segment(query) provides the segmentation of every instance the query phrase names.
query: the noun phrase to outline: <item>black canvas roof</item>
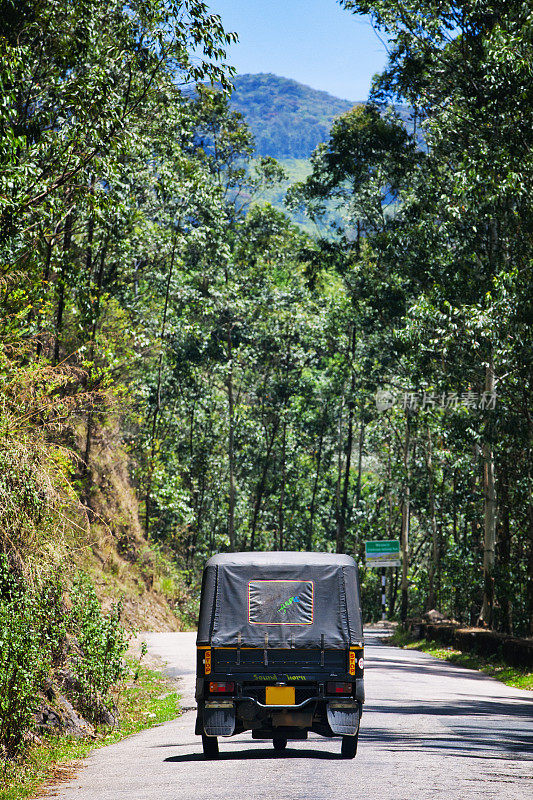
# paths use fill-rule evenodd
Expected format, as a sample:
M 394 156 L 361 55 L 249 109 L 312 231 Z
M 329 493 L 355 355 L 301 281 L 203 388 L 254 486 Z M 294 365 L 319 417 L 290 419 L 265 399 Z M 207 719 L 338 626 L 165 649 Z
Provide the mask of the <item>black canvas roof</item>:
M 206 564 L 203 577 L 201 605 L 197 644 L 217 646 L 235 646 L 240 642 L 242 646 L 261 647 L 319 647 L 323 643 L 326 648 L 346 647 L 362 639 L 362 623 L 357 568 L 355 561 L 349 555 L 284 551 L 280 552 L 251 552 L 213 555 Z
M 305 566 L 310 565 L 337 564 L 341 566 L 351 566 L 355 563 L 352 557 L 344 554 L 334 554 L 318 552 L 286 551 L 257 551 L 253 552 L 243 552 L 216 554 L 207 561 L 205 566 L 233 564 L 238 565 L 271 565 L 275 567 L 287 564 L 301 565 Z

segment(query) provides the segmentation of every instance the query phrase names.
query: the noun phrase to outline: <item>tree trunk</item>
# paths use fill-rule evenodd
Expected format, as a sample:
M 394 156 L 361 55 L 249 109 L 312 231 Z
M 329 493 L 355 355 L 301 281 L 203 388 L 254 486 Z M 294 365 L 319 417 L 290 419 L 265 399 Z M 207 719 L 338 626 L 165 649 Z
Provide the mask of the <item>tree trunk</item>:
M 362 416 L 361 418 L 360 425 L 358 448 L 358 465 L 355 504 L 355 508 L 359 510 L 361 499 L 362 464 L 362 460 L 364 443 L 365 429 L 365 424 Z
M 393 511 L 392 482 L 392 469 L 391 446 L 391 434 L 389 429 L 387 440 L 387 499 L 387 536 L 388 540 L 392 540 L 393 536 L 393 527 L 392 523 Z
M 345 553 L 345 543 L 349 485 L 350 479 L 351 461 L 353 445 L 353 426 L 354 414 L 355 374 L 353 364 L 355 354 L 356 340 L 356 333 L 355 326 L 352 326 L 351 337 L 351 346 L 350 351 L 351 359 L 350 370 L 351 368 L 350 390 L 348 401 L 348 423 L 346 447 L 345 453 L 344 474 L 341 500 L 340 504 L 337 527 L 336 544 L 336 553 Z
M 280 551 L 284 549 L 284 541 L 283 537 L 284 533 L 284 506 L 286 477 L 286 435 L 287 425 L 284 413 L 282 428 L 282 452 L 281 475 L 281 480 L 280 495 L 278 509 L 278 531 L 279 549 Z
M 262 500 L 265 488 L 267 475 L 270 465 L 270 458 L 273 447 L 279 426 L 279 416 L 274 426 L 263 462 L 262 474 L 256 488 L 253 514 L 252 518 L 250 542 L 250 549 L 253 551 L 255 547 L 255 537 L 258 519 L 261 508 Z
M 176 244 L 174 242 L 172 250 L 171 259 L 167 281 L 164 307 L 161 327 L 160 342 L 161 349 L 158 364 L 158 372 L 156 398 L 156 403 L 153 414 L 151 437 L 151 441 L 150 460 L 148 470 L 147 486 L 145 496 L 145 533 L 148 538 L 150 531 L 150 518 L 152 494 L 153 473 L 155 464 L 155 456 L 157 425 L 161 404 L 161 391 L 164 339 L 168 307 L 170 288 L 174 265 Z
M 353 401 L 348 401 L 348 427 L 346 449 L 346 455 L 344 465 L 344 471 L 343 484 L 339 515 L 339 520 L 337 528 L 336 547 L 336 553 L 345 553 L 346 520 L 347 520 L 349 482 L 350 480 L 351 458 L 353 446 L 353 417 L 354 413 L 353 406 Z
M 428 580 L 429 584 L 426 602 L 426 612 L 436 608 L 438 604 L 436 588 L 435 584 L 439 569 L 439 559 L 440 555 L 439 536 L 435 510 L 434 481 L 431 432 L 428 425 L 427 430 L 427 445 L 425 449 L 425 457 L 428 482 L 428 493 L 432 542 L 432 556 L 430 562 Z
M 234 441 L 234 398 L 232 350 L 232 324 L 230 319 L 227 324 L 227 352 L 228 376 L 226 381 L 228 397 L 228 456 L 229 478 L 228 511 L 228 526 L 229 548 L 231 552 L 235 552 L 235 464 Z
M 205 483 L 205 476 L 202 476 L 201 489 L 196 492 L 196 520 L 193 532 L 191 537 L 190 544 L 187 555 L 190 566 L 192 567 L 196 553 L 198 537 L 202 528 L 203 523 L 204 503 L 206 486 Z
M 484 511 L 484 550 L 483 569 L 484 583 L 482 609 L 478 620 L 479 624 L 491 627 L 493 620 L 494 594 L 494 579 L 493 575 L 495 559 L 496 525 L 496 500 L 494 466 L 494 458 L 491 444 L 487 437 L 489 433 L 486 429 L 482 451 L 484 464 L 483 477 Z M 489 393 L 494 392 L 494 371 L 492 358 L 486 368 L 485 391 Z
M 87 238 L 86 257 L 85 271 L 87 280 L 90 286 L 91 275 L 92 277 L 93 259 L 93 244 L 95 224 L 95 219 L 94 214 L 91 214 L 88 224 Z
M 503 633 L 511 634 L 513 626 L 512 617 L 512 588 L 510 584 L 511 538 L 509 495 L 509 480 L 507 464 L 502 464 L 500 473 L 501 479 L 499 486 L 499 505 L 500 511 L 498 545 L 498 560 L 501 568 L 502 578 L 499 603 L 502 617 L 501 622 Z
M 528 636 L 533 636 L 533 508 L 532 485 L 532 475 L 529 467 L 528 474 L 528 533 L 526 541 L 528 548 L 528 565 L 526 591 L 527 595 L 526 600 L 527 604 L 526 608 L 527 612 Z M 528 451 L 528 464 L 531 464 L 531 450 Z
M 389 611 L 389 616 L 392 618 L 394 614 L 396 603 L 398 591 L 399 577 L 399 570 L 397 567 L 393 569 L 393 576 L 389 582 L 389 599 L 388 603 Z
M 458 541 L 458 529 L 457 506 L 457 477 L 458 471 L 456 468 L 453 473 L 452 496 L 452 530 L 453 540 L 456 545 Z
M 58 277 L 58 298 L 56 314 L 54 344 L 53 365 L 57 365 L 59 359 L 60 341 L 63 325 L 63 320 L 65 305 L 65 292 L 67 277 L 69 257 L 72 238 L 72 231 L 73 213 L 71 209 L 68 213 L 65 220 L 63 243 L 63 248 L 60 273 Z
M 309 527 L 307 541 L 307 547 L 310 552 L 313 548 L 313 543 L 314 523 L 316 498 L 320 473 L 325 425 L 327 414 L 327 406 L 326 406 L 322 415 L 317 456 L 316 469 L 312 493 L 310 508 Z
M 410 511 L 410 474 L 409 461 L 410 439 L 410 421 L 409 410 L 406 410 L 406 416 L 405 437 L 403 454 L 404 476 L 404 481 L 402 505 L 401 530 L 402 567 L 401 590 L 401 606 L 400 617 L 402 622 L 406 622 L 408 610 L 408 580 L 409 558 L 409 533 Z
M 343 468 L 342 467 L 343 445 L 342 440 L 344 400 L 344 395 L 342 396 L 339 411 L 338 429 L 337 454 L 337 475 L 336 484 L 335 507 L 336 539 L 336 551 L 341 552 L 339 548 L 339 535 L 340 525 L 341 503 L 341 485 Z

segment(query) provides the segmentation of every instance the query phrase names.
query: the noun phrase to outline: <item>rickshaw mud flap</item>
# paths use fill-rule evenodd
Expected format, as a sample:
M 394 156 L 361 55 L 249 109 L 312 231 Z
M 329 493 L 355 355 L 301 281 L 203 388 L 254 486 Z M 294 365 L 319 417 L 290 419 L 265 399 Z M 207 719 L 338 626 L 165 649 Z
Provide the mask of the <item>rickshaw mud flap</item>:
M 235 708 L 233 702 L 205 702 L 203 713 L 203 726 L 205 734 L 209 736 L 231 736 L 235 730 Z
M 327 719 L 333 733 L 339 735 L 354 735 L 358 732 L 360 717 L 358 706 L 349 705 L 338 702 L 329 702 L 327 705 Z

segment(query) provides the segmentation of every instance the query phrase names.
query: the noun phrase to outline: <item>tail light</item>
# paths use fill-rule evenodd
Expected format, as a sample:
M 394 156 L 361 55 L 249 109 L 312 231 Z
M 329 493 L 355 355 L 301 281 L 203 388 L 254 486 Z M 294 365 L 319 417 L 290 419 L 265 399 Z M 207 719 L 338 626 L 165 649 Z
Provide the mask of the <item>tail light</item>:
M 351 694 L 352 690 L 352 683 L 344 682 L 327 682 L 326 686 L 328 694 Z
M 234 682 L 209 682 L 209 693 L 229 693 L 234 691 Z

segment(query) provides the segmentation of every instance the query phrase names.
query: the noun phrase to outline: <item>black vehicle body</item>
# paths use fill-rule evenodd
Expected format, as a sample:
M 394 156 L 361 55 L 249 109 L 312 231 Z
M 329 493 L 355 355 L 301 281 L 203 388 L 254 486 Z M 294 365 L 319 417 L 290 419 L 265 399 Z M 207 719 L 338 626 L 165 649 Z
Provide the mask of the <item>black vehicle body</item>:
M 217 555 L 208 560 L 204 571 L 197 642 L 197 672 L 196 695 L 198 707 L 195 733 L 202 736 L 206 755 L 214 757 L 218 751 L 217 736 L 233 736 L 250 729 L 254 738 L 273 740 L 276 749 L 284 749 L 288 739 L 306 739 L 309 730 L 327 737 L 343 736 L 342 754 L 349 757 L 355 756 L 364 695 L 363 631 L 357 568 L 353 559 L 345 555 L 297 552 L 258 552 Z

